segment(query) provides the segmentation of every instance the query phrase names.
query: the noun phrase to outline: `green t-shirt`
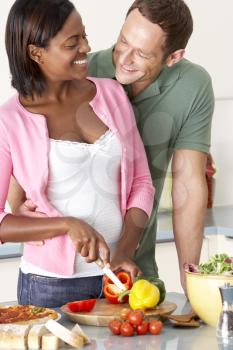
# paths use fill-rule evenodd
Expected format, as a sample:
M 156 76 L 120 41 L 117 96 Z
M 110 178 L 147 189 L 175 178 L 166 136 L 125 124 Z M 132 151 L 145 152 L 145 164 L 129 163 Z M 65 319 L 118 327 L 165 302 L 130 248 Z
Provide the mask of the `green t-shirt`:
M 140 133 L 144 144 L 153 181 L 156 191 L 154 207 L 149 226 L 144 232 L 140 245 L 135 254 L 135 261 L 145 274 L 157 274 L 157 267 L 155 261 L 156 222 L 158 206 L 168 166 L 174 150 L 179 149 L 188 149 L 209 153 L 210 141 L 211 123 L 214 106 L 214 98 L 211 79 L 208 73 L 201 67 L 184 59 L 170 68 L 165 66 L 155 81 L 136 97 L 131 97 L 130 92 L 130 86 L 124 86 L 133 107 L 138 127 Z M 115 70 L 112 60 L 112 54 L 113 46 L 110 49 L 97 52 L 89 55 L 89 76 L 115 78 Z

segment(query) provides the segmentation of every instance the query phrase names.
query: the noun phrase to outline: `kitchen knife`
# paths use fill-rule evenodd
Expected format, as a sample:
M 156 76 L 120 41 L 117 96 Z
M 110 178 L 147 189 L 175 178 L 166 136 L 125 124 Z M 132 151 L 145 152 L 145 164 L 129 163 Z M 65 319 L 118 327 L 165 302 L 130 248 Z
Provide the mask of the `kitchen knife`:
M 126 288 L 123 284 L 111 270 L 110 268 L 105 265 L 104 264 L 101 258 L 98 258 L 95 262 L 102 270 L 104 273 L 104 274 L 108 276 L 109 278 L 120 290 L 125 291 L 126 289 Z

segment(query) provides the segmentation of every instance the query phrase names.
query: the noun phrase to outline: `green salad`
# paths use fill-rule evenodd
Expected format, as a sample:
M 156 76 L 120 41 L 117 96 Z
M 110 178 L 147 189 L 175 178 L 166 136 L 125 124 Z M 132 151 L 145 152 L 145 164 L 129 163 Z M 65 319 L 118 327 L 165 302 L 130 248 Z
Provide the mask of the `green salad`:
M 184 266 L 185 270 L 191 272 L 195 272 L 204 274 L 225 275 L 233 275 L 233 257 L 228 256 L 228 255 L 224 253 L 222 254 L 216 254 L 210 258 L 208 262 L 199 264 L 200 265 L 196 265 L 189 263 L 185 263 Z
M 229 257 L 228 255 L 223 253 L 224 254 L 216 254 L 210 258 L 208 262 L 206 263 L 202 263 L 198 265 L 198 269 L 200 273 L 211 274 L 215 274 L 219 275 L 220 274 L 229 275 L 233 275 L 233 257 Z

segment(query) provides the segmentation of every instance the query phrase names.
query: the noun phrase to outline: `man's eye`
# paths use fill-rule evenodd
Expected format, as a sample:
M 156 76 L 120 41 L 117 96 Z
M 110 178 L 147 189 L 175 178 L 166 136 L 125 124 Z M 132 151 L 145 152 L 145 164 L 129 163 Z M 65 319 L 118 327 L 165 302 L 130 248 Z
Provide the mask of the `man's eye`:
M 121 38 L 121 43 L 125 44 L 126 46 L 127 43 L 125 39 L 123 38 Z
M 149 57 L 141 52 L 138 52 L 138 54 L 141 58 L 148 59 L 149 59 Z
M 82 36 L 83 39 L 86 39 L 88 36 L 85 32 Z

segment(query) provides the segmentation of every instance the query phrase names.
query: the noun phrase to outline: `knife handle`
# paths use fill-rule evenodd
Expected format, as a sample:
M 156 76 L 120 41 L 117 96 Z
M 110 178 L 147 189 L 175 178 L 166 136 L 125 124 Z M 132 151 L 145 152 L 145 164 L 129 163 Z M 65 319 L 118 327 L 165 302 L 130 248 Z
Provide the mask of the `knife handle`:
M 94 262 L 102 269 L 103 269 L 105 265 L 104 265 L 103 261 L 100 257 Z

